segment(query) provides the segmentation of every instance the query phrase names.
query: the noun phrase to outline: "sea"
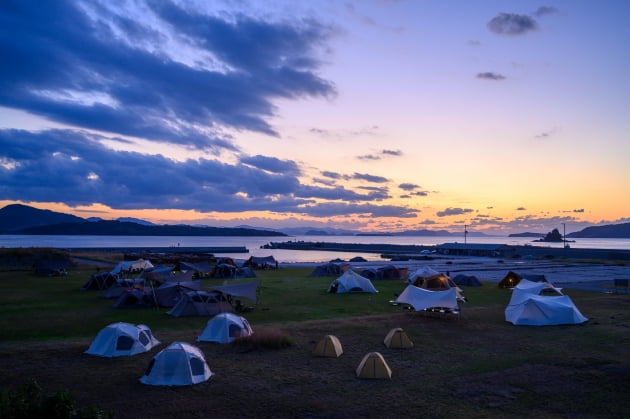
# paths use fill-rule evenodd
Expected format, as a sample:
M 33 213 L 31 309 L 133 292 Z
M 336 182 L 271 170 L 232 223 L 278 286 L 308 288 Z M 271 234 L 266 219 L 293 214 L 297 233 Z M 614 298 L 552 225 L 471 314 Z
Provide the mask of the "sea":
M 74 248 L 144 248 L 167 247 L 245 247 L 249 253 L 215 253 L 215 256 L 232 258 L 236 260 L 242 260 L 254 256 L 258 257 L 272 256 L 281 263 L 306 263 L 311 262 L 322 263 L 337 259 L 348 260 L 358 255 L 369 261 L 382 261 L 380 254 L 356 252 L 351 252 L 275 249 L 264 249 L 263 246 L 272 242 L 302 241 L 309 242 L 334 242 L 338 243 L 418 245 L 432 246 L 447 243 L 526 245 L 563 248 L 563 243 L 534 242 L 531 237 L 486 236 L 472 237 L 442 236 L 388 236 L 384 235 L 366 236 L 285 236 L 261 237 L 239 236 L 102 236 L 80 235 L 0 235 L 0 248 L 27 247 L 45 247 L 65 249 Z M 573 248 L 630 250 L 630 239 L 617 239 L 589 238 L 567 243 Z

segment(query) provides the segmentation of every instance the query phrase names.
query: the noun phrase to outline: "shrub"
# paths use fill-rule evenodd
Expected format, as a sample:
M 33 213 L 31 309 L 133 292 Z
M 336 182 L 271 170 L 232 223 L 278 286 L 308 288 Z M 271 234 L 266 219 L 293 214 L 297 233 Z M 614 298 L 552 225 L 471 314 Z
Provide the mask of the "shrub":
M 3 388 L 0 394 L 0 417 L 10 419 L 33 418 L 63 419 L 70 418 L 95 418 L 104 419 L 113 418 L 113 413 L 95 408 L 88 408 L 78 409 L 74 406 L 76 401 L 73 395 L 67 390 L 62 390 L 55 393 L 44 393 L 42 389 L 34 379 L 25 384 L 16 391 L 12 391 L 7 388 Z
M 294 339 L 285 333 L 275 329 L 264 329 L 260 330 L 256 330 L 252 335 L 236 339 L 232 343 L 233 346 L 247 350 L 266 349 L 280 349 L 292 346 L 294 343 Z

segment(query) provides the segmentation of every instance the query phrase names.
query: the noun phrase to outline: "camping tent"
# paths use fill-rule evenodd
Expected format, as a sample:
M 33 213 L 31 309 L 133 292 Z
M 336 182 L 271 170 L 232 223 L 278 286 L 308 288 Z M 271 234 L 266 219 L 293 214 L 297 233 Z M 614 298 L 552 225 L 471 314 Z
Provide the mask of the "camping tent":
M 371 379 L 391 379 L 392 372 L 382 355 L 378 352 L 370 352 L 364 356 L 356 370 L 356 374 L 358 378 Z
M 453 282 L 458 286 L 482 286 L 482 284 L 476 276 L 472 275 L 458 274 L 453 278 Z
M 208 380 L 213 374 L 207 364 L 202 351 L 198 348 L 187 343 L 179 342 L 174 342 L 154 356 L 145 373 L 140 379 L 142 383 L 150 385 L 163 386 L 185 386 L 200 383 Z
M 457 311 L 458 307 L 456 288 L 452 288 L 441 291 L 432 291 L 417 287 L 413 285 L 408 285 L 396 299 L 395 302 L 409 304 L 413 307 L 415 311 L 419 311 L 430 308 L 443 308 Z
M 154 289 L 154 294 L 158 305 L 162 307 L 171 307 L 175 306 L 185 293 L 191 291 L 197 291 L 201 290 L 201 280 L 192 280 L 194 281 L 178 282 L 165 282 L 158 287 Z
M 312 353 L 314 356 L 327 357 L 339 357 L 343 352 L 341 343 L 337 337 L 333 335 L 327 335 L 318 342 L 314 348 Z
M 131 261 L 124 261 L 120 262 L 112 269 L 111 273 L 116 274 L 123 273 L 128 272 L 126 273 L 138 272 L 143 271 L 141 270 L 152 268 L 153 266 L 150 261 L 142 259 Z
M 411 348 L 414 346 L 408 335 L 404 331 L 402 328 L 392 328 L 386 336 L 384 340 L 384 345 L 389 348 L 400 349 L 404 349 Z
M 365 292 L 372 293 L 378 292 L 369 279 L 366 278 L 349 269 L 331 283 L 328 289 L 329 294 L 330 293 Z
M 567 324 L 579 324 L 589 320 L 583 316 L 574 304 L 570 297 L 561 293 L 560 290 L 547 283 L 538 283 L 525 280 L 521 280 L 519 284 L 515 287 L 509 303 L 505 310 L 505 320 L 516 325 L 528 325 L 537 326 Z M 557 295 L 542 295 L 543 291 L 553 290 Z
M 271 256 L 259 257 L 255 256 L 251 256 L 248 260 L 244 262 L 243 267 L 249 267 L 253 269 L 274 269 L 278 268 L 278 263 L 274 257 L 275 256 L 269 255 Z
M 203 342 L 230 343 L 237 338 L 249 336 L 253 333 L 251 326 L 245 318 L 232 313 L 221 313 L 210 319 L 201 334 L 196 341 Z
M 236 297 L 242 297 L 247 298 L 255 303 L 257 299 L 257 291 L 261 281 L 257 280 L 251 282 L 218 286 L 214 286 L 210 287 L 211 290 L 218 291 L 224 294 Z
M 383 266 L 376 269 L 370 268 L 365 269 L 361 271 L 361 276 L 365 277 L 372 280 L 389 279 L 403 279 L 407 277 L 408 273 L 408 268 L 406 267 L 397 268 L 395 265 L 387 265 Z
M 181 299 L 174 305 L 172 309 L 166 313 L 175 317 L 188 316 L 212 316 L 224 312 L 234 312 L 233 307 L 227 299 L 224 294 L 216 291 L 212 292 L 198 291 L 188 291 L 182 295 Z
M 309 276 L 337 276 L 342 274 L 349 269 L 350 265 L 345 263 L 342 264 L 330 262 L 325 264 L 317 266 L 312 272 Z
M 427 266 L 423 266 L 411 274 L 408 280 L 408 284 L 430 291 L 442 291 L 454 288 L 456 289 L 456 298 L 461 301 L 467 301 L 463 295 L 463 292 L 448 275 L 438 272 Z
M 131 308 L 154 307 L 156 304 L 151 288 L 147 287 L 141 288 L 133 288 L 127 289 L 120 295 L 112 306 L 115 308 Z
M 81 287 L 81 290 L 105 290 L 118 281 L 118 275 L 110 272 L 100 272 L 91 275 L 90 279 Z
M 152 334 L 149 328 L 144 325 L 136 325 L 122 322 L 109 324 L 99 332 L 89 347 L 85 352 L 87 354 L 104 357 L 130 356 L 140 353 L 146 352 L 160 343 Z

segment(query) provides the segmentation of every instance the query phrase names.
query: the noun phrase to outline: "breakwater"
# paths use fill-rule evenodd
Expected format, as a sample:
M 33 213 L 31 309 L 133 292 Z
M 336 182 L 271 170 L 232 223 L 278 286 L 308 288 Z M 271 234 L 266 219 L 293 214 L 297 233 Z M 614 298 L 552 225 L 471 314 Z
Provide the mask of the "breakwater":
M 456 256 L 472 256 L 506 258 L 529 258 L 599 260 L 630 261 L 630 250 L 624 249 L 604 249 L 570 248 L 524 245 L 486 244 L 475 244 L 447 243 L 439 245 L 413 245 L 366 243 L 309 242 L 305 241 L 287 241 L 285 242 L 272 242 L 260 247 L 266 249 L 282 249 L 308 251 L 326 251 L 372 253 L 379 253 L 385 258 L 411 259 L 418 258 Z

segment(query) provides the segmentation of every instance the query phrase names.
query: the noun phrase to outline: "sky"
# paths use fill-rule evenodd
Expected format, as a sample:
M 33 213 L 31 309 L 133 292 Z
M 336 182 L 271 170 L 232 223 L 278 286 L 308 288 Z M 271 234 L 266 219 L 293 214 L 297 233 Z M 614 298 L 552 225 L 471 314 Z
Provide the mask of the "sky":
M 0 10 L 0 207 L 16 203 L 78 215 L 108 219 L 133 217 L 161 224 L 190 224 L 271 228 L 310 227 L 372 232 L 392 232 L 423 229 L 509 234 L 523 232 L 578 231 L 588 226 L 630 222 L 630 24 L 630 3 L 624 0 L 508 1 L 503 0 L 225 1 L 162 0 L 70 1 L 2 0 Z

